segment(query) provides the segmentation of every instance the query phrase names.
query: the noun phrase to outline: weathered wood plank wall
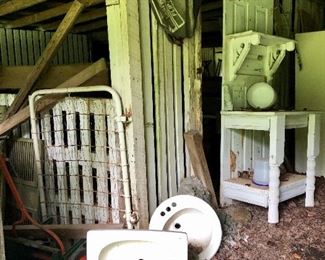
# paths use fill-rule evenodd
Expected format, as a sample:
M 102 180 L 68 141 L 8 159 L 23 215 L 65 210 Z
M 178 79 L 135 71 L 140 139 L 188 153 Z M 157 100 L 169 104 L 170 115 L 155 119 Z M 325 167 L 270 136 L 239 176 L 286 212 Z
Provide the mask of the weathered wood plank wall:
M 54 33 L 52 32 L 24 30 L 0 28 L 0 45 L 1 65 L 6 66 L 34 65 L 40 55 L 45 48 L 46 44 Z M 70 34 L 63 43 L 53 61 L 53 64 L 64 64 L 83 63 L 87 63 L 91 61 L 91 44 L 86 35 L 74 34 Z

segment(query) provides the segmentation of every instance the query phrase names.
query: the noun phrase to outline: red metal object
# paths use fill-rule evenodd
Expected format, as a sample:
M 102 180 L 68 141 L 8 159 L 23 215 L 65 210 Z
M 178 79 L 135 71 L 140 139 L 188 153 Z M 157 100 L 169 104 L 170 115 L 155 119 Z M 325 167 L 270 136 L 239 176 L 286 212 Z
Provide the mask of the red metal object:
M 55 241 L 63 256 L 65 250 L 64 246 L 60 238 L 52 231 L 48 229 L 45 229 L 44 227 L 31 217 L 24 205 L 24 204 L 21 198 L 13 180 L 9 171 L 6 164 L 6 160 L 4 156 L 0 155 L 0 169 L 3 175 L 5 180 L 9 187 L 20 211 L 21 212 L 21 216 L 20 220 L 19 220 L 13 224 L 13 231 L 15 231 L 15 225 L 19 224 L 25 221 L 26 220 L 30 221 L 31 223 L 45 232 Z

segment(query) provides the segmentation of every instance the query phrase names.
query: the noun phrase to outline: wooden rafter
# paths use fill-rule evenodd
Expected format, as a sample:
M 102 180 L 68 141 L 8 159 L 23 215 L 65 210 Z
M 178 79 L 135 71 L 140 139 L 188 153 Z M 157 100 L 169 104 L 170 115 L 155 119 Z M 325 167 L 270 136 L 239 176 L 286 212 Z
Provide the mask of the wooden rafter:
M 0 16 L 6 15 L 23 9 L 27 8 L 32 6 L 46 1 L 47 0 L 10 0 L 12 1 L 8 1 L 0 5 Z
M 107 21 L 106 19 L 102 19 L 91 23 L 86 23 L 88 24 L 78 26 L 73 29 L 73 32 L 76 33 L 83 33 L 87 32 L 92 31 L 106 27 L 107 27 Z
M 84 84 L 97 75 L 107 70 L 107 66 L 104 58 L 99 60 L 80 72 L 56 87 L 59 88 L 76 87 Z M 29 105 L 19 111 L 15 114 L 4 121 L 0 125 L 0 135 L 4 134 L 28 119 L 30 115 L 29 110 Z M 36 111 L 37 113 L 43 110 L 52 106 L 62 98 L 62 95 L 57 95 L 59 96 L 44 97 L 37 101 L 35 105 Z M 107 84 L 107 82 L 103 82 L 100 84 Z
M 54 88 L 78 73 L 89 66 L 89 62 L 84 64 L 77 64 L 61 65 L 51 66 L 40 78 L 32 89 Z M 33 69 L 33 66 L 5 66 L 0 68 L 1 73 L 0 84 L 0 89 L 15 90 L 13 89 L 19 90 L 24 84 L 26 79 Z M 89 84 L 94 85 L 98 84 L 102 84 L 108 81 L 108 74 L 103 73 L 103 75 L 99 75 L 92 80 Z M 19 77 L 16 76 L 19 75 Z
M 40 12 L 17 19 L 12 21 L 7 24 L 7 28 L 19 28 L 40 22 L 63 15 L 68 11 L 72 4 L 72 2 L 69 2 Z M 84 1 L 80 0 L 79 2 L 87 6 L 88 5 L 95 5 L 104 2 L 104 0 Z
M 7 118 L 17 112 L 25 100 L 30 91 L 41 74 L 47 69 L 60 46 L 63 41 L 67 35 L 70 31 L 74 23 L 78 16 L 85 6 L 77 0 L 75 0 L 55 33 L 50 40 L 42 54 L 35 65 L 33 71 L 31 72 L 26 80 L 26 84 L 21 88 L 5 116 Z
M 70 8 L 72 3 L 65 3 L 67 4 L 62 4 L 53 8 L 47 9 L 47 10 L 36 13 L 11 21 L 6 27 L 9 28 L 18 28 L 22 27 L 36 23 L 52 18 L 65 14 L 69 9 Z
M 95 20 L 106 16 L 106 9 L 104 8 L 97 8 L 99 9 L 92 10 L 82 14 L 80 16 L 75 23 L 75 25 L 78 24 Z M 42 29 L 45 30 L 53 30 L 57 28 L 59 24 L 59 22 L 53 22 L 41 26 Z

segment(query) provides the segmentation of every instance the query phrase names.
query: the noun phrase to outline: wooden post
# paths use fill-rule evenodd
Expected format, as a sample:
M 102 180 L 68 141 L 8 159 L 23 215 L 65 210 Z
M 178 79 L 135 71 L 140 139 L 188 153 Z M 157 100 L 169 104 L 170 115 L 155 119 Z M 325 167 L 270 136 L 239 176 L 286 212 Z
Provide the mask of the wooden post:
M 73 87 L 78 86 L 84 83 L 93 77 L 97 74 L 107 69 L 107 67 L 104 59 L 100 59 L 100 60 L 96 62 L 61 84 L 56 88 L 62 88 Z M 29 118 L 30 114 L 29 113 L 29 106 L 27 106 L 16 113 L 16 114 L 2 122 L 0 125 L 0 135 L 2 135 L 8 131 L 15 127 Z M 44 97 L 37 101 L 35 106 L 36 112 L 39 112 L 54 105 L 57 102 L 65 96 L 59 95 L 57 96 Z
M 10 107 L 7 113 L 5 119 L 17 112 L 25 100 L 29 92 L 42 73 L 47 69 L 60 46 L 63 41 L 66 37 L 73 25 L 78 16 L 85 6 L 77 0 L 75 0 L 58 28 L 35 65 L 34 69 L 31 73 L 26 80 L 26 83 L 24 87 L 20 89 L 14 101 Z
M 268 221 L 270 223 L 279 223 L 279 212 L 278 208 L 280 197 L 280 166 L 284 159 L 284 153 L 285 131 L 285 115 L 276 115 L 271 118 L 270 123 L 270 134 L 269 169 L 269 198 Z
M 320 132 L 320 114 L 310 114 L 308 119 L 308 123 L 307 154 L 307 160 L 306 183 L 306 194 L 305 207 L 313 207 L 314 205 L 315 178 L 316 159 L 319 154 Z
M 139 213 L 139 227 L 144 228 L 148 226 L 148 210 L 147 187 L 144 132 L 144 120 L 142 84 L 142 74 L 141 70 L 142 66 L 140 47 L 138 1 L 119 0 L 119 1 L 106 0 L 108 25 L 108 36 L 109 40 L 112 86 L 118 91 L 121 96 L 126 115 L 130 116 L 126 128 L 126 138 L 128 154 L 128 158 L 131 186 L 133 210 Z
M 196 131 L 191 131 L 184 134 L 185 141 L 189 154 L 194 174 L 195 174 L 211 194 L 212 198 L 212 204 L 214 207 L 218 207 L 217 198 L 214 189 L 209 170 L 205 156 L 203 146 L 202 140 L 202 136 Z

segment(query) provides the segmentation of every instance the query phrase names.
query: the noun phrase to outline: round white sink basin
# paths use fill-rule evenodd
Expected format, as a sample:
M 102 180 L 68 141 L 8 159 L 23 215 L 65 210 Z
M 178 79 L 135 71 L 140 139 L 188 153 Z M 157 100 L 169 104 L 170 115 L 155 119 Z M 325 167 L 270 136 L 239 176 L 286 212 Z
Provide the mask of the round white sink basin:
M 198 255 L 200 259 L 211 259 L 217 251 L 220 245 L 222 237 L 222 231 L 220 222 L 217 215 L 211 206 L 202 200 L 196 197 L 188 195 L 179 195 L 168 199 L 161 203 L 154 213 L 150 221 L 149 229 L 154 230 L 175 231 L 187 233 L 188 241 L 190 250 Z

